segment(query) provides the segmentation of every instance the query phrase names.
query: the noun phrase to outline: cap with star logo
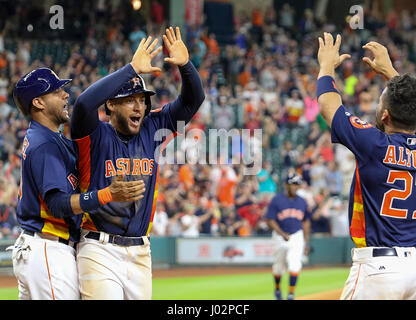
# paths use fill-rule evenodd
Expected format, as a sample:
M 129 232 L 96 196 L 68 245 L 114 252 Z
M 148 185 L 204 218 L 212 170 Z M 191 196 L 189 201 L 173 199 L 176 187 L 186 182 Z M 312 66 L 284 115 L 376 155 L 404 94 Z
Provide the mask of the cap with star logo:
M 151 109 L 151 103 L 150 96 L 155 95 L 155 92 L 151 90 L 147 90 L 145 83 L 143 79 L 140 75 L 137 75 L 123 84 L 123 85 L 117 92 L 114 96 L 109 99 L 110 100 L 119 98 L 123 98 L 129 96 L 140 93 L 146 93 L 146 107 L 147 105 L 145 116 L 149 113 Z M 111 114 L 105 103 L 105 108 L 107 115 Z

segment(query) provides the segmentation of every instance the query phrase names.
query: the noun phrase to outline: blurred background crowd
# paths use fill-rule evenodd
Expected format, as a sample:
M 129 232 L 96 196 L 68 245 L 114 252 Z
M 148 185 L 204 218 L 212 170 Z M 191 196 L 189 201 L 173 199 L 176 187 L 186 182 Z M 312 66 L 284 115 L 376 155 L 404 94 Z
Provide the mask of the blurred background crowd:
M 251 165 L 242 164 L 164 164 L 160 166 L 159 193 L 152 234 L 176 236 L 225 235 L 247 236 L 271 233 L 264 218 L 270 198 L 283 189 L 283 181 L 289 171 L 297 171 L 305 178 L 300 193 L 307 200 L 312 216 L 312 231 L 314 235 L 348 236 L 348 196 L 355 163 L 353 155 L 344 146 L 332 144 L 329 130 L 319 113 L 315 90 L 318 67 L 316 55 L 320 30 L 340 33 L 343 38 L 341 52 L 351 54 L 352 58 L 339 68 L 336 81 L 345 105 L 365 121 L 373 122 L 375 111 L 385 80 L 371 72 L 361 59 L 366 53 L 361 46 L 374 39 L 387 46 L 396 69 L 400 72 L 414 73 L 415 66 L 416 33 L 408 31 L 416 29 L 416 13 L 407 10 L 397 11 L 392 9 L 386 14 L 377 6 L 365 7 L 365 28 L 354 31 L 345 20 L 342 26 L 330 23 L 325 16 L 316 17 L 312 7 L 299 11 L 285 3 L 280 6 L 258 7 L 248 13 L 233 14 L 233 34 L 226 39 L 211 31 L 205 15 L 199 24 L 183 26 L 182 31 L 192 61 L 199 71 L 203 82 L 206 98 L 198 113 L 185 130 L 200 129 L 207 133 L 211 129 L 248 129 L 252 133 L 257 129 L 263 129 L 260 142 L 253 133 L 250 142 L 262 157 L 261 170 L 255 175 L 244 175 L 244 168 Z M 53 33 L 49 26 L 50 15 L 40 14 L 36 3 L 21 1 L 0 1 L 0 140 L 0 237 L 15 237 L 18 231 L 15 214 L 20 176 L 20 152 L 28 121 L 19 114 L 12 99 L 12 89 L 17 80 L 30 70 L 43 66 L 51 67 L 60 77 L 74 79 L 68 88 L 70 108 L 81 92 L 94 82 L 128 63 L 142 38 L 151 35 L 160 39 L 169 23 L 164 4 L 152 0 L 146 14 L 132 10 L 130 1 L 82 1 L 79 7 L 70 6 L 68 1 L 55 1 L 65 9 L 65 29 Z M 152 99 L 153 107 L 161 107 L 179 94 L 180 78 L 178 70 L 163 62 L 164 55 L 160 53 L 154 64 L 163 68 L 163 72 L 144 76 L 147 85 L 158 93 Z M 232 146 L 229 158 L 237 156 L 241 150 Z M 100 110 L 100 118 L 107 122 L 105 112 Z M 185 153 L 187 145 L 178 147 Z M 243 146 L 249 142 L 239 141 Z M 68 126 L 63 131 L 68 135 Z

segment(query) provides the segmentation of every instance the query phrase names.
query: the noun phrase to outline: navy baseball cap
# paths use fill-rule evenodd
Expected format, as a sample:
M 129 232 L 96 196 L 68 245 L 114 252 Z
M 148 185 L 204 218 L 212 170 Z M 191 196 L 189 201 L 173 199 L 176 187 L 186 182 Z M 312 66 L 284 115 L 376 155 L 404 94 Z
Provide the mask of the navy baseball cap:
M 150 96 L 155 95 L 155 92 L 151 90 L 147 90 L 145 83 L 143 79 L 139 74 L 123 84 L 123 86 L 117 91 L 115 95 L 109 98 L 109 100 L 114 99 L 121 98 L 129 96 L 140 93 L 146 93 L 146 104 L 147 106 L 145 116 L 149 113 L 151 109 L 151 103 Z M 110 113 L 105 103 L 105 109 L 108 116 Z
M 37 97 L 41 96 L 54 91 L 68 84 L 73 79 L 60 79 L 53 70 L 46 68 L 38 68 L 24 75 L 16 84 L 13 90 L 13 98 L 15 103 L 21 112 L 26 116 L 30 114 L 30 109 L 32 105 L 32 100 Z
M 301 185 L 303 183 L 303 179 L 302 178 L 299 174 L 293 173 L 289 173 L 287 177 L 285 182 L 288 184 L 292 184 Z

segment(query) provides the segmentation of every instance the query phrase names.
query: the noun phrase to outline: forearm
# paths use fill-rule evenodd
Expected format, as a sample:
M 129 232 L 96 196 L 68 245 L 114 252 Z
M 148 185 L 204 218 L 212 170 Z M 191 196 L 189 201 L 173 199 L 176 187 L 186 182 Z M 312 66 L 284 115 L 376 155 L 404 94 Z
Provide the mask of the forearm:
M 334 66 L 326 65 L 322 65 L 320 68 L 319 74 L 318 75 L 318 79 L 324 76 L 332 76 L 330 77 L 335 78 L 335 70 Z
M 311 225 L 310 220 L 308 220 L 303 223 L 303 227 L 305 243 L 307 243 L 307 245 L 310 241 L 310 227 Z
M 388 81 L 392 79 L 393 77 L 398 76 L 399 76 L 399 74 L 393 67 L 388 69 L 383 73 L 383 74 Z
M 83 213 L 92 210 L 96 209 L 104 205 L 112 200 L 112 197 L 108 187 L 103 189 L 96 191 L 79 194 L 68 194 L 58 190 L 54 190 L 49 192 L 45 195 L 45 202 L 48 208 L 54 217 L 58 218 L 62 218 Z
M 331 127 L 333 118 L 337 110 L 342 104 L 342 100 L 340 95 L 336 89 L 335 80 L 334 81 L 335 75 L 334 67 L 325 66 L 321 66 L 320 71 L 318 77 L 317 94 L 318 100 L 319 110 L 321 114 L 327 123 L 329 127 Z M 327 77 L 333 78 L 331 79 Z
M 73 112 L 71 119 L 71 137 L 74 139 L 79 139 L 91 133 L 95 129 L 98 124 L 98 108 L 117 93 L 117 92 L 125 82 L 137 75 L 130 63 L 126 65 L 126 66 L 110 74 L 96 82 L 89 87 L 79 96 L 75 102 Z
M 182 80 L 182 87 L 181 92 L 179 96 L 171 105 L 170 113 L 175 125 L 177 121 L 182 121 L 189 122 L 196 113 L 201 105 L 205 98 L 204 91 L 202 86 L 202 82 L 198 72 L 193 65 L 192 62 L 188 62 L 187 64 L 179 68 Z

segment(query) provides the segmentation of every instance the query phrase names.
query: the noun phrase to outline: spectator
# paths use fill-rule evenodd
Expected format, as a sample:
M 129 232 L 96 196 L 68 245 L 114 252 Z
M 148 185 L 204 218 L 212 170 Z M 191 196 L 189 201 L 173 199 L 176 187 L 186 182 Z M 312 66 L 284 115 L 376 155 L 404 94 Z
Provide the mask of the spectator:
M 222 209 L 221 218 L 219 225 L 220 234 L 222 235 L 231 236 L 238 236 L 238 228 L 242 225 L 241 221 L 241 217 L 230 207 Z
M 300 97 L 299 91 L 297 89 L 293 89 L 290 96 L 287 100 L 286 98 L 285 107 L 286 111 L 288 115 L 288 124 L 291 128 L 296 127 L 298 123 L 301 116 L 303 115 L 304 111 L 304 104 Z
M 218 100 L 218 105 L 214 105 L 213 112 L 213 118 L 214 122 L 213 124 L 215 129 L 222 129 L 229 130 L 234 126 L 235 122 L 235 116 L 234 112 L 232 108 L 228 103 L 228 97 L 224 96 L 220 96 Z
M 263 167 L 257 175 L 257 176 L 259 183 L 259 188 L 258 192 L 260 196 L 260 200 L 265 198 L 269 200 L 271 199 L 270 197 L 274 196 L 277 190 L 276 187 L 276 183 L 273 178 L 273 170 L 272 165 L 270 161 L 267 160 L 263 162 Z
M 169 219 L 163 204 L 164 203 L 158 202 L 156 206 L 151 232 L 153 236 L 166 236 L 168 235 L 168 231 Z
M 226 166 L 221 168 L 221 177 L 218 182 L 216 196 L 219 202 L 220 207 L 224 207 L 228 208 L 230 207 L 234 207 L 235 201 L 235 190 L 237 183 L 237 179 L 236 175 L 234 171 L 231 167 Z
M 204 214 L 200 216 L 195 215 L 195 206 L 189 203 L 185 205 L 184 209 L 184 214 L 181 218 L 180 221 L 182 228 L 182 236 L 187 237 L 198 237 L 200 233 L 199 229 L 201 224 L 202 224 L 211 217 L 213 212 L 210 210 Z
M 328 204 L 325 199 L 325 197 L 321 194 L 317 194 L 314 198 L 315 204 L 311 211 L 311 232 L 317 235 L 330 235 L 330 228 Z
M 329 220 L 330 226 L 330 230 L 331 236 L 338 237 L 348 237 L 349 235 L 348 207 L 348 203 L 347 203 L 338 197 L 331 197 L 328 201 Z
M 331 161 L 327 163 L 328 168 L 326 178 L 327 183 L 327 187 L 329 191 L 329 195 L 332 196 L 340 196 L 343 188 L 343 184 L 341 171 L 339 169 L 338 165 L 335 161 Z
M 7 102 L 7 97 L 4 95 L 0 95 L 0 117 L 5 118 L 7 118 L 10 114 L 12 110 L 12 108 Z

